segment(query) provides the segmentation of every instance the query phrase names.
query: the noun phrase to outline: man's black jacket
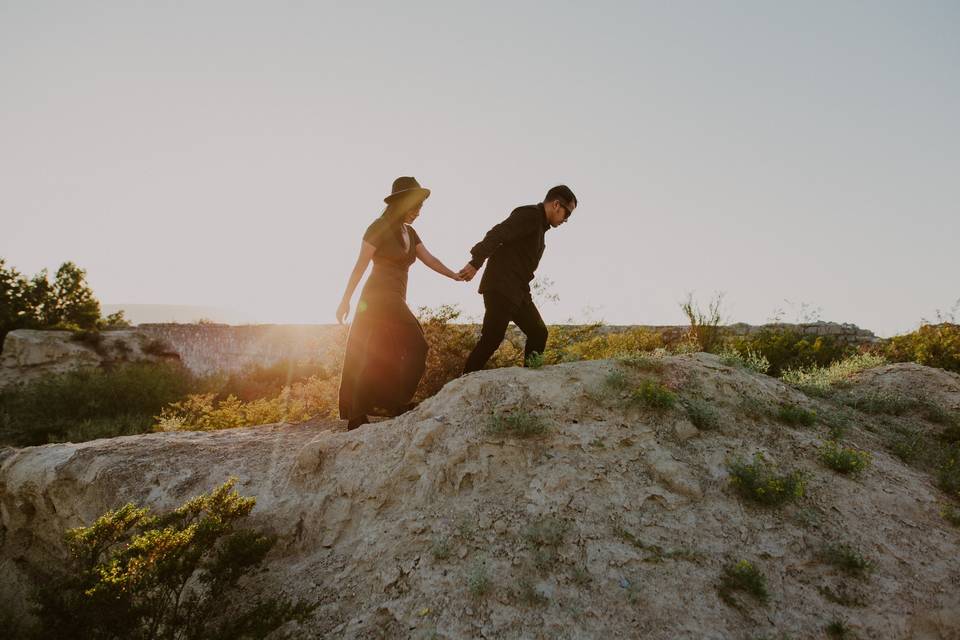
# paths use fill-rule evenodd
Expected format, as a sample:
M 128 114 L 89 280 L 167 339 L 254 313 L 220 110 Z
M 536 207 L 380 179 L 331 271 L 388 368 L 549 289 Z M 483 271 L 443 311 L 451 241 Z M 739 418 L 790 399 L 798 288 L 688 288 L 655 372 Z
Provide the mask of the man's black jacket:
M 497 292 L 516 304 L 520 304 L 530 293 L 530 283 L 544 251 L 544 234 L 550 227 L 546 217 L 543 203 L 518 207 L 507 219 L 493 227 L 480 242 L 471 249 L 472 258 L 470 264 L 479 270 L 489 257 L 489 262 L 482 277 L 479 289 L 480 293 Z

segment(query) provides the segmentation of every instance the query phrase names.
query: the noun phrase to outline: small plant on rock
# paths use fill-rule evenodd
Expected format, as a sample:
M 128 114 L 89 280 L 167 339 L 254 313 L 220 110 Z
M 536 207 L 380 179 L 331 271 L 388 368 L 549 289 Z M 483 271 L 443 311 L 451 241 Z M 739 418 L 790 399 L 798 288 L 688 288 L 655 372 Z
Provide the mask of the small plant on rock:
M 677 398 L 676 394 L 659 382 L 648 380 L 644 380 L 633 393 L 631 398 L 633 402 L 657 411 L 663 411 L 672 408 L 676 402 Z
M 733 597 L 733 592 L 742 591 L 754 597 L 762 604 L 767 602 L 769 596 L 766 586 L 765 576 L 748 560 L 743 559 L 738 562 L 727 564 L 723 569 L 718 590 L 720 597 L 727 603 L 733 606 L 737 606 L 736 602 Z
M 445 560 L 449 558 L 451 554 L 451 547 L 449 538 L 445 537 L 440 538 L 435 538 L 431 546 L 431 553 L 435 560 Z
M 749 463 L 739 458 L 727 464 L 731 477 L 731 483 L 742 496 L 758 503 L 768 506 L 780 506 L 788 502 L 801 498 L 805 495 L 805 479 L 801 471 L 796 471 L 786 474 L 778 474 L 774 466 L 766 460 L 759 451 Z
M 840 640 L 847 640 L 853 637 L 852 632 L 848 625 L 843 620 L 833 620 L 826 626 L 825 630 L 828 636 Z
M 491 590 L 492 584 L 487 570 L 485 564 L 481 563 L 477 563 L 472 568 L 468 576 L 468 588 L 472 596 L 476 598 L 480 598 L 487 595 Z
M 777 417 L 783 423 L 793 426 L 812 426 L 816 421 L 816 413 L 794 404 L 787 403 L 781 405 L 778 410 Z
M 686 409 L 688 417 L 693 425 L 701 430 L 710 431 L 717 430 L 720 426 L 719 414 L 710 403 L 697 399 L 688 399 L 683 402 Z
M 721 362 L 726 366 L 735 367 L 746 369 L 756 373 L 766 375 L 770 368 L 770 363 L 763 354 L 753 350 L 747 349 L 742 352 L 729 348 L 720 353 Z
M 940 512 L 942 516 L 947 522 L 956 527 L 960 527 L 960 508 L 954 505 L 948 504 L 942 507 Z
M 862 472 L 870 465 L 871 459 L 870 453 L 843 446 L 835 441 L 828 441 L 820 448 L 819 459 L 828 467 L 840 473 L 857 475 Z
M 825 547 L 821 553 L 822 559 L 827 563 L 839 568 L 848 574 L 861 577 L 870 572 L 873 568 L 873 563 L 866 559 L 858 549 L 850 545 L 844 544 L 830 544 Z
M 507 414 L 493 414 L 487 426 L 487 433 L 496 436 L 510 436 L 523 439 L 543 435 L 547 430 L 547 426 L 542 418 L 525 410 L 521 409 Z
M 525 364 L 527 368 L 534 369 L 539 369 L 543 367 L 545 363 L 543 354 L 538 352 L 534 352 L 527 358 Z

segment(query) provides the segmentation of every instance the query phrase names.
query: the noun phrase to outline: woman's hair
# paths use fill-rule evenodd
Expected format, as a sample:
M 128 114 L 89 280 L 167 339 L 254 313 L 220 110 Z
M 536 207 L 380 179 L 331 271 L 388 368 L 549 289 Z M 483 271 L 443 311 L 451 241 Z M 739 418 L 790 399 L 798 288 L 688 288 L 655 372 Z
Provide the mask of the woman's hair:
M 388 203 L 380 216 L 388 226 L 398 228 L 402 225 L 406 213 L 417 206 L 418 201 L 409 197 L 400 197 Z

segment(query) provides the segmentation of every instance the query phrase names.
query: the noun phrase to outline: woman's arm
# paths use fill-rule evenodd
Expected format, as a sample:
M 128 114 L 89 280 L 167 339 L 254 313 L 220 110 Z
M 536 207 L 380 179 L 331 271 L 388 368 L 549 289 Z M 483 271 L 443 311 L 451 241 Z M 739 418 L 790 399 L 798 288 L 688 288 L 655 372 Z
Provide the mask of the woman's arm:
M 349 312 L 351 299 L 356 287 L 367 268 L 374 254 L 376 247 L 367 241 L 363 241 L 356 263 L 350 275 L 345 292 L 336 312 L 338 323 L 343 324 Z
M 419 260 L 431 269 L 445 276 L 455 280 L 461 279 L 458 274 L 447 267 L 427 250 L 422 242 L 416 245 L 416 254 Z

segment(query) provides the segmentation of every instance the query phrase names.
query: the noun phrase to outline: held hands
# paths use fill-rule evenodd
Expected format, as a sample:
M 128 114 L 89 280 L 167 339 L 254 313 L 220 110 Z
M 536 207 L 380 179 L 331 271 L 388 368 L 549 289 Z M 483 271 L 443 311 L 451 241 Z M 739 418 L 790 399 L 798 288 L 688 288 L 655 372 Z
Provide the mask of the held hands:
M 349 313 L 350 309 L 350 305 L 349 300 L 342 300 L 337 309 L 336 314 L 337 320 L 339 324 L 344 324 L 346 318 Z
M 459 271 L 457 275 L 458 275 L 460 280 L 468 282 L 476 275 L 477 269 L 471 264 L 469 263 Z

